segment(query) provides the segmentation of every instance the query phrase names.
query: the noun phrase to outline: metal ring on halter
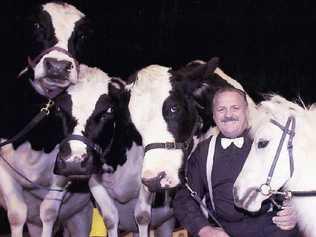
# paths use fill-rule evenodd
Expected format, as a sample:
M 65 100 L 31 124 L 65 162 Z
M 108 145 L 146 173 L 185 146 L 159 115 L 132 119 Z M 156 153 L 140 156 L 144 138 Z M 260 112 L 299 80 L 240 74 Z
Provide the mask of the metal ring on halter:
M 259 192 L 265 196 L 270 196 L 268 195 L 272 194 L 272 190 L 270 185 L 268 184 L 262 184 L 258 190 Z

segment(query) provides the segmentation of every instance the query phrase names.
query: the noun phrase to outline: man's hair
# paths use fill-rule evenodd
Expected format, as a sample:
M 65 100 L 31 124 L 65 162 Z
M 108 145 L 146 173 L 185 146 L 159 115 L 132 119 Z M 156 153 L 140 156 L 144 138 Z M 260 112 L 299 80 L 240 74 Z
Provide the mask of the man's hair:
M 214 94 L 213 98 L 213 102 L 212 102 L 214 106 L 214 101 L 217 96 L 225 92 L 235 92 L 239 94 L 244 100 L 244 101 L 248 107 L 247 97 L 246 93 L 243 91 L 234 87 L 230 86 L 228 88 L 228 86 L 226 87 L 222 87 L 216 90 L 216 92 Z

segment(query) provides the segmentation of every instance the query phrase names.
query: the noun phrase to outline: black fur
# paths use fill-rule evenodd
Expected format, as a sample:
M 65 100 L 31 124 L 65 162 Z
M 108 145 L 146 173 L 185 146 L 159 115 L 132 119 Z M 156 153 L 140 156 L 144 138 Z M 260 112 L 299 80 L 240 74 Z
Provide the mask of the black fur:
M 115 110 L 116 124 L 114 137 L 113 148 L 110 153 L 107 159 L 107 164 L 111 166 L 115 172 L 118 165 L 123 165 L 127 159 L 126 155 L 126 151 L 132 147 L 133 142 L 138 145 L 142 145 L 142 140 L 140 135 L 131 121 L 130 114 L 128 108 L 128 104 L 130 96 L 129 92 L 125 91 L 118 91 L 114 86 L 110 86 L 109 90 L 111 95 L 116 99 L 117 109 Z
M 48 99 L 38 94 L 33 88 L 25 74 L 25 76 L 18 78 L 14 87 L 14 91 L 10 95 L 15 98 L 9 101 L 11 102 L 1 107 L 2 121 L 0 124 L 1 137 L 7 139 L 11 138 L 24 128 L 27 124 L 40 110 L 48 101 Z M 14 143 L 15 148 L 27 140 L 31 143 L 32 149 L 37 150 L 44 150 L 45 152 L 49 152 L 60 142 L 63 135 L 62 132 L 63 131 L 61 122 L 58 117 L 54 116 L 54 112 L 53 112 L 43 120 L 22 139 Z

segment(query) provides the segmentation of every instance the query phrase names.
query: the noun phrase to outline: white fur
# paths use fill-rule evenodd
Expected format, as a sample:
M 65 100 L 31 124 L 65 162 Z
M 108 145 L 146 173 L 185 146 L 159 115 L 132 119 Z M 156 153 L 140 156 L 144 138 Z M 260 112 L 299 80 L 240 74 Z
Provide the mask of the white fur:
M 305 191 L 312 190 L 316 190 L 316 186 L 315 182 L 316 177 L 315 173 L 316 161 L 316 138 L 315 134 L 316 128 L 316 122 L 315 124 L 316 115 L 315 111 L 304 108 L 279 96 L 273 96 L 271 100 L 263 102 L 258 108 L 256 115 L 252 119 L 251 130 L 254 140 L 250 153 L 240 174 L 236 181 L 235 186 L 237 189 L 237 197 L 242 198 L 247 197 L 246 190 L 255 189 L 265 182 L 281 136 L 282 130 L 268 121 L 273 119 L 284 125 L 291 114 L 296 118 L 296 127 L 295 136 L 293 140 L 294 172 L 293 176 L 290 180 L 289 161 L 287 147 L 288 135 L 285 141 L 271 183 L 272 189 L 277 190 L 284 185 L 285 189 Z M 314 197 L 294 197 L 292 200 L 298 214 L 300 228 L 306 233 L 306 236 L 316 236 L 316 214 L 314 208 L 316 205 L 316 196 Z M 255 197 L 247 207 L 248 210 L 255 211 L 259 209 L 263 200 L 268 197 L 258 194 L 254 191 L 253 193 Z M 260 139 L 268 140 L 269 144 L 264 148 L 260 149 L 256 146 Z
M 97 68 L 91 68 L 84 65 L 80 65 L 80 72 L 79 82 L 74 86 L 68 87 L 67 92 L 72 96 L 72 101 L 77 102 L 72 104 L 72 114 L 77 120 L 77 125 L 75 126 L 73 134 L 81 135 L 85 128 L 87 120 L 92 114 L 95 108 L 96 103 L 102 94 L 108 94 L 108 85 L 110 81 L 110 77 L 104 72 Z M 82 142 L 78 141 L 70 141 L 70 146 L 72 150 L 73 157 L 77 157 L 76 155 L 82 154 L 86 153 L 86 146 Z
M 172 87 L 170 81 L 171 76 L 169 72 L 170 68 L 157 65 L 151 65 L 139 71 L 137 75 L 137 79 L 131 90 L 131 95 L 129 105 L 130 112 L 132 121 L 142 137 L 144 146 L 151 143 L 168 142 L 175 142 L 174 136 L 168 131 L 166 122 L 163 117 L 162 112 L 163 103 L 170 94 Z M 157 176 L 160 172 L 165 171 L 170 185 L 174 186 L 179 183 L 178 170 L 181 167 L 183 152 L 180 150 L 155 149 L 147 152 L 144 157 L 142 177 L 147 178 L 152 178 Z M 170 168 L 166 169 L 166 163 Z

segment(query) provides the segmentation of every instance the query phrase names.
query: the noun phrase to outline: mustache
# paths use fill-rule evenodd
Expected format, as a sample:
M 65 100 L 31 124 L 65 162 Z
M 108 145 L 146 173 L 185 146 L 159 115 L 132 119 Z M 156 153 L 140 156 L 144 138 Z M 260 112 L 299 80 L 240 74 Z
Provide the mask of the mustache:
M 239 121 L 239 119 L 235 117 L 225 117 L 220 121 L 225 123 L 226 122 L 235 121 Z

